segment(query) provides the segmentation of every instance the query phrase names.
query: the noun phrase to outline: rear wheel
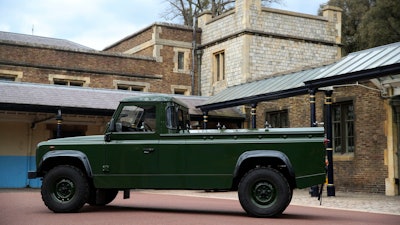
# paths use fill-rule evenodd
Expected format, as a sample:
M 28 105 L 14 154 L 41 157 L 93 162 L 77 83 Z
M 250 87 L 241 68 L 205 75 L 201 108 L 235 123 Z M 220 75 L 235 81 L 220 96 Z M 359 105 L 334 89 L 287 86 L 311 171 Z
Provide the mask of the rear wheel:
M 41 191 L 42 199 L 47 207 L 51 210 L 58 213 L 62 213 L 77 212 L 87 201 L 89 197 L 89 185 L 86 177 L 81 170 L 73 166 L 66 165 L 62 165 L 56 167 L 52 169 L 44 176 Z
M 238 192 L 239 200 L 242 207 L 249 215 L 257 217 L 271 217 L 279 215 L 284 211 L 289 204 L 291 200 L 292 191 L 285 177 L 275 169 L 261 167 L 249 171 L 242 179 L 239 185 Z

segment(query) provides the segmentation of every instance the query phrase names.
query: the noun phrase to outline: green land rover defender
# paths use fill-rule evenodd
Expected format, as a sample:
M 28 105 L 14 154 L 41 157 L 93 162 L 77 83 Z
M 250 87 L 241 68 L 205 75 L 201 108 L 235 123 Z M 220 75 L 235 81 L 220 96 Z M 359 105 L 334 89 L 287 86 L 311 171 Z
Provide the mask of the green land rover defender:
M 129 198 L 131 189 L 179 189 L 202 190 L 225 190 L 238 191 L 239 202 L 249 215 L 259 217 L 269 217 L 281 214 L 290 203 L 294 188 L 304 188 L 324 183 L 325 177 L 325 166 L 324 133 L 323 128 L 308 127 L 304 128 L 229 129 L 215 129 L 193 130 L 188 126 L 189 120 L 188 108 L 175 97 L 160 95 L 149 95 L 128 98 L 121 101 L 103 135 L 63 138 L 45 141 L 38 144 L 36 155 L 37 170 L 28 172 L 29 178 L 42 178 L 41 196 L 46 206 L 54 212 L 77 212 L 87 203 L 91 205 L 106 205 L 115 198 L 119 190 L 124 191 L 124 198 Z

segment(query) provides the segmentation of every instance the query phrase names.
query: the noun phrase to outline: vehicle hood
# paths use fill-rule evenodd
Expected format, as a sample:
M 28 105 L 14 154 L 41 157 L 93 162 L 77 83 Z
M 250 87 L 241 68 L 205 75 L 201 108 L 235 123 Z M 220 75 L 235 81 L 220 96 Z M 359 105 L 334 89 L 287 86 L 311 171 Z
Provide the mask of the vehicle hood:
M 37 145 L 39 146 L 46 145 L 60 145 L 83 144 L 87 145 L 90 144 L 95 144 L 104 143 L 104 135 L 92 135 L 90 136 L 83 136 L 73 137 L 63 138 L 53 139 L 46 141 L 41 142 Z

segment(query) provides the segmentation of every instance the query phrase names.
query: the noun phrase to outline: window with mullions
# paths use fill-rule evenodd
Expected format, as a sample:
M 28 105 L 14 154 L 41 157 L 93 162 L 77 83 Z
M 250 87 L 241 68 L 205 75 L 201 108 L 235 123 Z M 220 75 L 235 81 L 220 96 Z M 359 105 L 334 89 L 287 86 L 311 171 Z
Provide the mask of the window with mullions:
M 288 112 L 287 110 L 282 110 L 278 111 L 266 112 L 266 120 L 272 128 L 285 128 L 289 127 Z
M 84 86 L 84 81 L 70 80 L 64 80 L 54 79 L 54 84 L 57 85 L 74 86 L 82 86 L 80 87 Z
M 141 86 L 129 85 L 118 84 L 117 87 L 118 90 L 122 90 L 135 91 L 144 92 L 145 88 L 146 87 Z
M 354 106 L 352 101 L 347 102 L 343 102 L 332 104 L 332 121 L 333 145 L 334 153 L 339 154 L 354 153 L 355 148 L 354 123 Z
M 0 74 L 0 81 L 14 81 L 17 79 L 15 77 L 11 76 L 4 76 Z
M 219 51 L 221 52 L 214 53 L 214 64 L 213 66 L 214 82 L 225 80 L 225 55 L 224 51 Z

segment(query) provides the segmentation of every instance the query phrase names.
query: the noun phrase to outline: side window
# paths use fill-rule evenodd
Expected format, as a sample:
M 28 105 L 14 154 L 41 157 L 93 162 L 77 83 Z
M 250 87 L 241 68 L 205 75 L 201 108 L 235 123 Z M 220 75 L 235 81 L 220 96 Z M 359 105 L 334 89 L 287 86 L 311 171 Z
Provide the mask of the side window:
M 175 105 L 169 105 L 166 110 L 167 122 L 166 124 L 168 129 L 180 131 L 186 130 L 188 129 L 190 125 L 190 121 L 188 116 L 188 112 L 180 107 Z
M 177 119 L 175 111 L 175 106 L 173 105 L 168 105 L 166 111 L 166 116 L 167 118 L 166 125 L 168 129 L 177 129 Z
M 117 121 L 117 132 L 152 132 L 156 131 L 156 110 L 155 106 L 137 106 L 133 105 L 131 106 L 124 106 Z

